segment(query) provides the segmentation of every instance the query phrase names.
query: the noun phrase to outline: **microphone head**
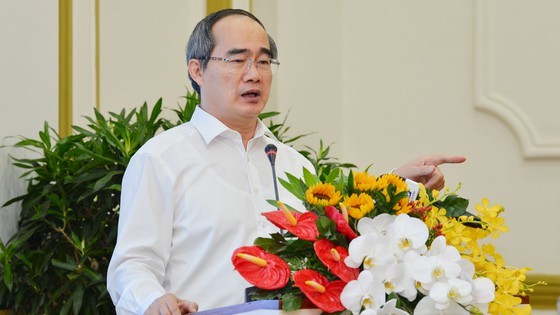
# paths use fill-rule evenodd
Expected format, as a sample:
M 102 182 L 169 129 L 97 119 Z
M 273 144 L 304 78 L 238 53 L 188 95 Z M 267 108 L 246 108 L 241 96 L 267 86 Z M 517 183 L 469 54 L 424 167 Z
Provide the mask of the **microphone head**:
M 265 148 L 265 152 L 270 162 L 270 163 L 274 165 L 275 160 L 277 153 L 277 147 L 273 144 L 268 144 Z

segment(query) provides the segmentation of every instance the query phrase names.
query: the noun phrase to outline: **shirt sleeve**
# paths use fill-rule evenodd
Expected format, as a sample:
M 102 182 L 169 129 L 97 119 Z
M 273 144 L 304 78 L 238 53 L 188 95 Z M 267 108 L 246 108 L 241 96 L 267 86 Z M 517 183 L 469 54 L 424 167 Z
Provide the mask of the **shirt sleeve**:
M 143 314 L 153 301 L 166 293 L 162 285 L 165 277 L 165 267 L 168 261 L 172 241 L 173 221 L 173 186 L 171 174 L 153 155 L 143 154 L 132 158 L 125 172 L 122 185 L 120 211 L 117 242 L 108 270 L 107 279 L 107 287 L 119 314 Z

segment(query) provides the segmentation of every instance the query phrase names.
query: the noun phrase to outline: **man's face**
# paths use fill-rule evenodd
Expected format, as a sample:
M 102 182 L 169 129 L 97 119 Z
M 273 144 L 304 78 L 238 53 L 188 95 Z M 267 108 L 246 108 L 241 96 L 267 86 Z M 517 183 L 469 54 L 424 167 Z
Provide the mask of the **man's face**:
M 205 70 L 201 72 L 199 83 L 201 90 L 201 107 L 232 129 L 245 128 L 250 128 L 255 126 L 257 116 L 261 113 L 268 101 L 272 79 L 271 75 L 261 75 L 253 64 L 247 71 L 235 73 L 228 71 L 228 66 L 225 62 L 217 60 L 210 60 Z M 238 15 L 232 15 L 219 20 L 212 28 L 215 44 L 211 57 L 238 59 L 256 59 L 269 58 L 269 42 L 265 30 L 255 21 L 246 16 Z

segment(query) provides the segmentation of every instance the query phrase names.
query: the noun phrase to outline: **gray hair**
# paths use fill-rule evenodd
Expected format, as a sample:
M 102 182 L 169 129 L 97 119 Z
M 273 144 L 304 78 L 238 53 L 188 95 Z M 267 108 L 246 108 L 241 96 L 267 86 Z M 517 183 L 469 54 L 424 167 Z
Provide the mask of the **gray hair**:
M 261 21 L 249 12 L 239 9 L 225 9 L 212 13 L 207 16 L 196 25 L 188 41 L 186 48 L 186 56 L 187 64 L 192 59 L 196 59 L 200 60 L 200 66 L 202 70 L 205 70 L 207 66 L 208 60 L 204 59 L 209 57 L 215 45 L 212 33 L 212 28 L 215 23 L 224 18 L 231 15 L 244 15 L 254 20 L 266 30 Z M 271 58 L 276 59 L 278 54 L 276 45 L 272 37 L 267 32 L 271 54 Z M 192 78 L 189 73 L 188 75 L 192 86 L 196 92 L 200 95 L 200 87 Z

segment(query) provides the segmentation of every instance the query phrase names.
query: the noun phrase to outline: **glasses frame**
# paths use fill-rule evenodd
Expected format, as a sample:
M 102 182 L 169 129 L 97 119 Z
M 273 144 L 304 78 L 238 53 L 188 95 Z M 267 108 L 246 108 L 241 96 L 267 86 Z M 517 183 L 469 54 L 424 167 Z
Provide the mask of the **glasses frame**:
M 247 58 L 246 59 L 248 63 L 246 69 L 239 73 L 243 74 L 250 70 L 253 65 L 255 65 L 255 67 L 258 73 L 262 75 L 272 75 L 276 74 L 280 65 L 280 62 L 276 59 L 271 58 L 269 59 L 271 67 L 271 73 L 269 74 L 265 73 L 261 73 L 259 69 L 259 64 L 258 62 L 259 60 Z M 202 58 L 199 60 L 214 61 L 221 61 L 225 63 L 225 64 L 229 64 L 230 61 L 235 60 L 240 58 L 231 58 L 211 56 L 209 57 Z

